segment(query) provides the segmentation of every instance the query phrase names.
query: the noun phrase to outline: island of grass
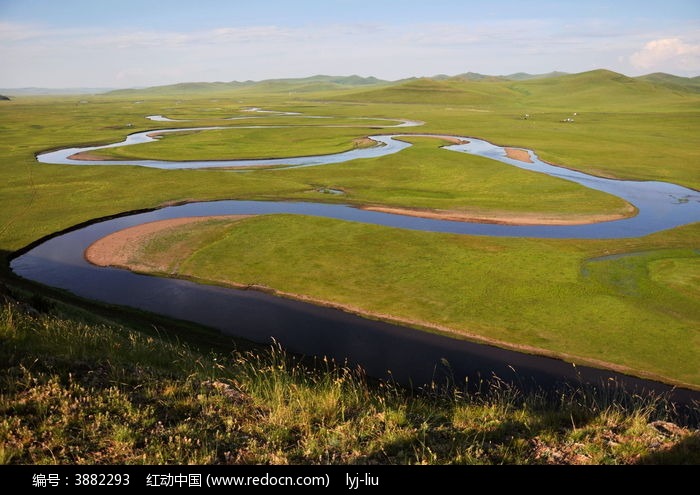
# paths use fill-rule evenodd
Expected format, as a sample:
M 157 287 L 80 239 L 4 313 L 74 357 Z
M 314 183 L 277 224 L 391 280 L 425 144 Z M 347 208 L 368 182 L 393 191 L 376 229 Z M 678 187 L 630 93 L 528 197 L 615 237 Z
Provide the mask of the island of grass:
M 168 133 L 160 133 L 155 129 L 149 137 L 156 137 L 157 141 L 143 144 L 97 150 L 73 155 L 71 159 L 100 160 L 118 160 L 139 159 L 191 161 L 212 160 L 281 158 L 339 153 L 353 149 L 377 146 L 379 143 L 365 137 L 355 129 L 305 126 L 299 127 L 277 127 L 271 125 L 267 128 L 246 129 L 242 128 L 214 129 Z
M 320 218 L 289 215 L 272 215 L 247 218 L 181 219 L 142 225 L 112 234 L 91 246 L 85 254 L 90 261 L 105 266 L 118 266 L 156 275 L 185 278 L 203 283 L 267 289 L 279 295 L 330 306 L 399 323 L 533 353 L 543 354 L 694 387 L 700 387 L 700 300 L 691 278 L 678 284 L 678 267 L 696 267 L 700 261 L 700 223 L 640 239 L 612 240 L 555 240 L 494 238 L 420 232 Z

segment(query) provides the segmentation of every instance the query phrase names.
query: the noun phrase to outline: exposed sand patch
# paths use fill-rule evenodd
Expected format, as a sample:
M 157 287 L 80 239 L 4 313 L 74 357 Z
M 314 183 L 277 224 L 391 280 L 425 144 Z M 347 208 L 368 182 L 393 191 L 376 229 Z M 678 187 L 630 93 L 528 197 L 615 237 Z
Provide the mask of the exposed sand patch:
M 414 209 L 394 207 L 370 206 L 361 206 L 360 208 L 365 210 L 442 220 L 509 225 L 579 225 L 618 220 L 632 216 L 636 210 L 632 205 L 628 205 L 625 212 L 621 213 L 599 214 L 578 214 L 566 215 L 562 214 L 522 213 L 495 213 L 473 212 L 446 210 Z
M 441 136 L 440 139 L 442 139 L 452 144 L 458 145 L 461 144 L 469 144 L 469 141 L 465 139 L 461 139 L 456 137 L 446 136 Z
M 503 149 L 505 149 L 507 157 L 516 160 L 528 163 L 534 163 L 530 157 L 529 153 L 525 150 L 507 147 Z
M 149 268 L 133 261 L 142 246 L 146 244 L 149 239 L 161 232 L 177 227 L 217 219 L 235 220 L 248 217 L 251 215 L 225 215 L 223 216 L 197 217 L 189 217 L 155 221 L 131 227 L 118 231 L 98 240 L 88 247 L 84 254 L 87 261 L 98 266 L 109 266 L 127 268 L 134 270 Z
M 86 152 L 81 152 L 68 156 L 68 159 L 74 160 L 95 161 L 100 161 L 109 160 L 109 158 L 102 156 L 94 154 L 88 151 L 84 151 Z

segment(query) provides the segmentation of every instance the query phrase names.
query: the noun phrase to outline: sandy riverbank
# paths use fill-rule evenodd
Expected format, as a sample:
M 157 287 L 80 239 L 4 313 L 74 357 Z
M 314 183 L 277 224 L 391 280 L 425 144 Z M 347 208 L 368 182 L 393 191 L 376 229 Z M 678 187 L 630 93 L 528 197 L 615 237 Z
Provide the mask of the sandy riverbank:
M 549 214 L 537 213 L 494 213 L 445 210 L 415 209 L 396 207 L 372 206 L 362 206 L 361 209 L 380 212 L 440 220 L 463 222 L 484 223 L 507 225 L 579 225 L 618 220 L 632 216 L 636 209 L 629 204 L 627 210 L 622 213 L 598 214 L 575 214 L 567 215 L 553 213 Z
M 531 159 L 528 151 L 521 149 L 507 147 L 503 149 L 505 149 L 507 157 L 516 160 L 528 163 L 533 163 L 532 159 Z
M 84 151 L 86 152 L 81 152 L 73 154 L 67 157 L 67 158 L 71 160 L 94 161 L 104 161 L 110 159 L 103 156 L 94 154 L 88 151 Z
M 173 228 L 218 219 L 236 220 L 248 217 L 251 215 L 223 215 L 225 216 L 193 217 L 178 218 L 145 223 L 118 231 L 98 240 L 88 247 L 84 255 L 87 261 L 98 266 L 108 266 L 126 268 L 133 270 L 140 270 L 150 269 L 154 267 L 142 265 L 134 260 L 141 247 L 146 244 L 149 239 L 158 234 Z

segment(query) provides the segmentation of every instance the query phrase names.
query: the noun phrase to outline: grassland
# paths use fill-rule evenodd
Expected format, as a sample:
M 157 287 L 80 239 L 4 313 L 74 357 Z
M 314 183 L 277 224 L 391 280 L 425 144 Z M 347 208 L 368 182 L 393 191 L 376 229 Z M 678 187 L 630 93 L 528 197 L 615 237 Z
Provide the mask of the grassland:
M 268 287 L 288 296 L 344 306 L 358 312 L 475 338 L 600 365 L 601 361 L 634 373 L 700 386 L 700 302 L 676 277 L 692 288 L 694 279 L 679 275 L 679 270 L 699 261 L 700 229 L 697 224 L 640 240 L 608 241 L 501 239 L 414 232 L 320 218 L 274 215 L 230 221 L 221 220 L 178 226 L 145 238 L 141 246 L 129 246 L 133 251 L 131 258 L 120 264 L 143 271 L 193 279 L 207 283 Z M 599 256 L 616 252 L 641 254 L 596 260 Z M 650 274 L 650 266 L 664 262 Z
M 52 148 L 117 142 L 131 132 L 190 126 L 194 123 L 151 122 L 144 116 L 160 114 L 173 118 L 202 118 L 195 125 L 216 125 L 252 106 L 346 119 L 365 117 L 422 120 L 426 125 L 412 131 L 477 136 L 499 144 L 534 149 L 544 160 L 596 174 L 629 179 L 666 180 L 700 190 L 700 95 L 694 91 L 599 71 L 549 80 L 485 82 L 461 81 L 417 81 L 371 88 L 323 87 L 290 95 L 271 83 L 263 88 L 197 90 L 184 95 L 175 90 L 81 97 L 20 97 L 0 103 L 0 253 L 4 261 L 1 279 L 11 286 L 22 285 L 8 274 L 6 261 L 10 253 L 46 235 L 94 218 L 179 201 L 225 199 L 290 199 L 498 213 L 522 211 L 576 215 L 621 211 L 625 205 L 610 196 L 472 157 L 437 149 L 435 140 L 415 139 L 416 146 L 398 156 L 314 168 L 252 172 L 159 170 L 136 167 L 58 166 L 37 164 L 34 154 Z M 413 398 L 328 374 L 307 374 L 234 354 L 223 369 L 213 365 L 213 355 L 113 326 L 83 325 L 84 317 L 28 316 L 5 309 L 3 315 L 3 457 L 11 462 L 245 462 L 632 462 L 664 459 L 648 453 L 664 444 L 683 456 L 698 446 L 681 435 L 660 438 L 648 409 L 557 409 L 527 397 L 515 402 L 476 398 Z M 486 336 L 511 345 L 524 344 L 554 353 L 608 362 L 698 385 L 698 224 L 640 239 L 613 241 L 548 241 L 470 238 L 403 232 L 302 217 L 271 217 L 251 219 L 222 232 L 225 236 L 205 249 L 215 256 L 225 246 L 251 262 L 269 255 L 259 266 L 231 265 L 226 280 L 263 282 L 277 289 Z M 350 146 L 353 138 L 384 131 L 365 128 L 325 131 L 309 127 L 307 135 L 294 131 L 275 143 L 265 129 L 238 144 L 254 157 L 257 141 L 271 140 L 268 153 L 283 153 L 287 140 L 296 155 Z M 173 147 L 148 151 L 164 159 L 179 159 L 214 136 L 203 132 L 154 144 Z M 188 266 L 209 279 L 215 267 L 193 255 Z M 109 417 L 88 433 L 78 403 L 89 404 L 90 421 Z M 260 119 L 272 125 L 299 121 L 294 116 L 271 116 Z M 270 369 L 249 383 L 243 377 L 265 363 Z M 246 394 L 242 402 L 225 399 L 231 387 Z M 325 186 L 345 190 L 341 198 L 319 192 Z M 337 412 L 315 401 L 341 401 Z M 583 450 L 560 449 L 560 444 L 587 444 Z M 300 256 L 307 242 L 317 258 Z M 631 256 L 598 260 L 594 258 L 617 253 Z M 206 363 L 196 371 L 189 363 Z M 228 436 L 216 437 L 219 426 Z
M 217 351 L 190 346 L 166 337 L 167 329 L 151 335 L 57 307 L 50 313 L 30 315 L 28 306 L 5 301 L 0 308 L 0 462 L 30 464 L 222 464 L 239 463 L 308 464 L 694 464 L 700 462 L 700 437 L 697 430 L 679 427 L 663 399 L 641 401 L 614 390 L 595 394 L 583 389 L 565 391 L 554 400 L 541 394 L 523 395 L 503 385 L 481 395 L 436 389 L 409 393 L 394 386 L 371 384 L 359 373 L 318 361 L 314 369 L 275 349 L 254 352 L 226 351 L 227 343 L 220 343 Z
M 320 93 L 290 100 L 285 93 L 253 96 L 219 93 L 182 100 L 172 97 L 153 95 L 78 97 L 24 97 L 0 104 L 2 139 L 0 143 L 0 178 L 3 182 L 3 208 L 0 212 L 0 248 L 10 252 L 44 235 L 97 216 L 187 199 L 272 198 L 354 202 L 353 195 L 337 199 L 313 191 L 320 187 L 335 186 L 352 190 L 361 175 L 352 176 L 351 164 L 305 170 L 236 174 L 224 171 L 190 172 L 108 167 L 36 166 L 35 152 L 66 146 L 117 142 L 130 132 L 171 127 L 188 127 L 192 123 L 158 123 L 145 120 L 145 115 L 162 114 L 175 118 L 212 117 L 197 124 L 221 125 L 220 118 L 240 115 L 243 108 L 254 106 L 325 116 L 401 118 L 426 121 L 419 131 L 479 136 L 500 144 L 533 148 L 546 160 L 594 173 L 624 178 L 667 180 L 699 189 L 700 139 L 695 131 L 700 122 L 699 95 L 692 93 L 669 96 L 665 87 L 644 99 L 646 106 L 630 109 L 628 105 L 616 106 L 617 83 L 602 73 L 596 83 L 612 95 L 604 111 L 582 111 L 586 101 L 571 90 L 568 105 L 546 106 L 545 91 L 533 102 L 515 97 L 490 104 L 481 100 L 462 106 L 447 97 L 434 104 L 396 104 L 341 101 L 359 97 L 337 92 Z M 392 205 L 409 200 L 416 206 L 433 204 L 436 187 L 449 186 L 460 177 L 439 176 L 440 172 L 430 171 L 436 181 L 425 194 L 411 184 Z M 406 175 L 393 177 L 384 169 L 378 178 L 366 177 L 387 188 L 391 179 L 409 180 Z M 357 201 L 385 201 L 382 190 L 367 191 Z M 568 208 L 595 208 L 604 197 L 597 194 L 595 198 Z M 478 206 L 464 195 L 466 201 L 454 201 L 450 208 L 474 208 Z M 512 187 L 501 195 L 491 195 L 491 207 L 518 188 Z M 554 194 L 530 196 L 534 202 L 556 200 Z M 472 176 L 475 182 L 492 169 L 483 167 Z M 573 124 L 559 122 L 574 112 L 580 112 Z M 170 157 L 177 159 L 183 149 L 174 148 Z M 494 91 L 488 83 L 482 83 L 480 91 Z M 521 199 L 513 206 L 520 209 L 526 201 Z M 343 181 L 335 179 L 335 173 L 345 175 Z M 526 112 L 532 116 L 527 121 L 522 118 Z M 358 137 L 371 133 L 358 131 Z

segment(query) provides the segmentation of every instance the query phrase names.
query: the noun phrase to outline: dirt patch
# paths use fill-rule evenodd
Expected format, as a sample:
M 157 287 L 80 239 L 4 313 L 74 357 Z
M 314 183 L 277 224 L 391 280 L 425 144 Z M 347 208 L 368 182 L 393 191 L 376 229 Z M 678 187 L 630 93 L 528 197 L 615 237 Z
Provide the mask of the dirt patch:
M 72 160 L 95 161 L 102 161 L 110 159 L 103 156 L 94 154 L 91 152 L 87 151 L 85 152 L 81 152 L 68 156 L 68 159 Z
M 606 214 L 584 214 L 570 215 L 531 213 L 492 213 L 445 210 L 414 209 L 394 207 L 372 206 L 365 206 L 359 207 L 365 210 L 433 219 L 463 222 L 483 223 L 509 225 L 580 225 L 611 221 L 627 218 L 635 213 L 635 208 L 629 205 L 626 212 Z
M 444 139 L 443 140 L 455 145 L 468 144 L 469 144 L 469 140 L 462 139 L 455 137 L 445 136 L 441 136 L 440 139 Z
M 505 149 L 507 157 L 516 160 L 523 162 L 529 163 L 533 163 L 533 162 L 529 155 L 528 151 L 514 148 L 507 147 L 503 149 Z
M 229 215 L 227 216 L 193 217 L 177 218 L 146 223 L 118 231 L 98 240 L 88 247 L 84 255 L 87 261 L 98 266 L 109 266 L 127 268 L 134 270 L 145 268 L 132 262 L 139 250 L 150 238 L 159 233 L 177 227 L 217 219 L 224 219 L 235 220 L 245 218 L 251 215 Z

